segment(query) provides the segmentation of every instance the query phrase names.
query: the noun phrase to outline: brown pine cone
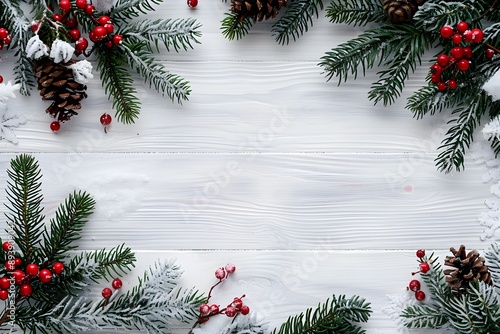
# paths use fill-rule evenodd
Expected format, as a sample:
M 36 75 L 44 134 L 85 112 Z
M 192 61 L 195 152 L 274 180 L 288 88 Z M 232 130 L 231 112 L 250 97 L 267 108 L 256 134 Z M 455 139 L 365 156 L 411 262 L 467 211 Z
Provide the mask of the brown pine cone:
M 231 9 L 233 12 L 238 14 L 238 19 L 241 23 L 246 17 L 252 18 L 254 22 L 259 21 L 270 19 L 275 17 L 278 13 L 282 6 L 286 6 L 287 0 L 231 0 Z
M 383 0 L 384 13 L 389 17 L 392 23 L 402 22 L 411 20 L 415 14 L 418 9 L 418 6 L 422 5 L 427 0 Z

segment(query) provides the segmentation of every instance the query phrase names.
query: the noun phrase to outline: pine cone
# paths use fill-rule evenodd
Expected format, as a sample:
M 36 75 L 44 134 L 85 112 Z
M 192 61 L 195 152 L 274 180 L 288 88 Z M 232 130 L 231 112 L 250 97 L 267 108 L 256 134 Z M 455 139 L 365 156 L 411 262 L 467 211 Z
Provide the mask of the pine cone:
M 416 12 L 419 6 L 423 4 L 427 0 L 383 0 L 384 13 L 389 17 L 392 23 L 402 22 L 411 20 Z
M 471 282 L 483 281 L 487 284 L 492 285 L 491 275 L 488 268 L 485 264 L 485 258 L 480 256 L 477 250 L 473 250 L 466 254 L 465 246 L 461 245 L 459 249 L 457 250 L 452 247 L 450 250 L 454 255 L 445 257 L 445 265 L 453 267 L 456 269 L 445 269 L 444 272 L 446 281 L 451 289 L 454 293 L 460 295 L 465 293 Z
M 35 64 L 35 74 L 38 84 L 38 89 L 43 100 L 53 100 L 52 104 L 45 111 L 50 114 L 59 121 L 63 122 L 68 120 L 73 116 L 78 114 L 75 110 L 81 109 L 81 105 L 80 101 L 87 97 L 85 92 L 87 87 L 84 85 L 75 81 L 72 70 L 66 66 L 73 64 L 76 61 L 71 61 L 65 64 L 56 64 L 51 59 L 47 58 L 40 61 Z
M 286 6 L 287 0 L 231 0 L 232 3 L 231 8 L 233 12 L 238 14 L 238 19 L 240 23 L 247 17 L 252 18 L 254 22 L 258 21 L 262 21 L 264 19 L 274 18 L 278 13 L 282 6 Z

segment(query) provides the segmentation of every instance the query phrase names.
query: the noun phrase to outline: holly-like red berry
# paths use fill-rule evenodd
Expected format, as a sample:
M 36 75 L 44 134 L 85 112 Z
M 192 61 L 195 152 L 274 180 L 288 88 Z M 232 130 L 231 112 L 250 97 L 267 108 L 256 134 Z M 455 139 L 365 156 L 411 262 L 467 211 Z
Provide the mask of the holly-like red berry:
M 10 35 L 5 38 L 4 39 L 4 44 L 8 44 L 6 45 L 10 44 L 12 39 L 11 39 Z
M 123 36 L 119 34 L 115 34 L 112 39 L 113 40 L 113 44 L 117 45 L 122 44 L 123 38 Z
M 243 305 L 240 310 L 240 311 L 242 315 L 246 315 L 249 314 L 250 310 L 250 309 L 247 305 Z
M 485 51 L 485 54 L 486 58 L 491 59 L 494 55 L 495 54 L 494 50 L 493 50 L 489 48 L 488 47 Z
M 28 283 L 22 284 L 19 290 L 19 294 L 24 297 L 28 297 L 32 294 L 33 290 L 32 286 Z
M 442 69 L 443 71 L 442 67 L 437 64 L 435 64 L 430 67 L 431 71 L 431 73 L 439 76 L 442 74 Z
M 32 32 L 37 32 L 40 26 L 40 21 L 36 20 L 38 21 L 33 21 L 31 24 L 30 28 Z
M 112 119 L 111 115 L 105 113 L 100 117 L 100 121 L 103 126 L 107 126 L 111 124 L 112 120 Z
M 4 262 L 6 263 L 4 264 L 7 271 L 7 272 L 11 272 L 15 270 L 15 266 L 14 261 L 6 261 L 8 262 Z
M 425 298 L 426 297 L 424 292 L 422 291 L 418 291 L 416 292 L 415 293 L 415 298 L 419 301 L 423 301 Z
M 107 40 L 105 44 L 107 48 L 112 48 L 114 44 L 113 43 L 111 40 Z
M 430 266 L 428 262 L 421 262 L 419 265 L 419 269 L 421 273 L 426 273 L 430 270 Z
M 0 40 L 4 40 L 9 34 L 7 29 L 3 28 L 0 28 Z
M 187 5 L 191 8 L 195 8 L 198 4 L 198 0 L 187 0 Z
M 95 35 L 93 31 L 92 30 L 89 34 L 89 38 L 92 42 L 97 43 L 100 41 Z
M 80 30 L 76 29 L 72 29 L 69 33 L 70 36 L 73 41 L 77 41 L 81 36 Z
M 5 252 L 12 251 L 14 249 L 12 243 L 8 241 L 4 241 L 6 242 L 3 242 L 2 247 Z
M 225 314 L 229 317 L 234 317 L 236 315 L 237 311 L 234 307 L 230 306 L 228 306 L 225 311 Z
M 103 26 L 107 24 L 110 24 L 111 22 L 111 21 L 110 17 L 106 15 L 103 15 L 99 17 L 98 20 L 97 19 L 99 25 Z
M 113 289 L 119 289 L 121 288 L 123 284 L 121 279 L 120 278 L 116 278 L 112 281 L 112 285 Z
M 10 288 L 11 284 L 10 280 L 5 276 L 0 278 L 0 288 L 6 290 L 8 290 Z
M 454 31 L 452 27 L 450 26 L 443 26 L 440 31 L 440 33 L 442 37 L 447 39 L 452 37 L 454 33 Z
M 7 290 L 0 290 L 0 300 L 6 300 L 8 298 L 9 294 Z
M 57 22 L 61 22 L 63 18 L 64 17 L 60 14 L 54 14 L 52 17 L 53 20 Z
M 421 249 L 420 249 L 416 251 L 416 256 L 419 258 L 421 258 L 425 256 L 425 250 Z
M 204 304 L 200 305 L 200 314 L 203 315 L 207 315 L 210 311 L 210 306 L 207 304 Z
M 239 310 L 243 305 L 243 301 L 239 298 L 237 297 L 236 296 L 231 304 L 231 306 L 232 306 L 237 310 Z
M 65 267 L 63 263 L 61 262 L 55 262 L 52 267 L 52 270 L 55 274 L 59 274 L 58 275 L 62 273 Z
M 62 12 L 69 12 L 71 8 L 71 2 L 68 0 L 60 0 L 59 3 L 59 7 Z
M 220 311 L 219 306 L 216 304 L 212 304 L 211 306 L 210 304 L 210 309 L 209 313 L 212 314 L 218 314 Z
M 456 89 L 457 87 L 457 82 L 454 80 L 450 79 L 448 82 L 448 87 L 451 89 Z
M 226 272 L 224 268 L 218 268 L 215 272 L 215 277 L 220 280 L 224 279 L 226 276 Z
M 17 269 L 12 272 L 12 276 L 14 279 L 16 284 L 21 284 L 24 280 L 26 276 L 24 272 L 22 270 L 18 269 Z
M 454 34 L 452 38 L 453 43 L 457 45 L 458 45 L 462 42 L 463 38 L 461 34 Z
M 408 286 L 411 291 L 415 292 L 420 290 L 421 286 L 420 282 L 417 280 L 412 280 L 411 282 L 410 280 L 409 286 Z
M 457 64 L 457 68 L 462 71 L 467 71 L 469 69 L 470 65 L 468 60 L 466 59 L 461 59 Z
M 87 5 L 87 0 L 76 0 L 76 6 L 81 9 L 85 9 L 85 8 Z
M 439 82 L 437 85 L 438 90 L 440 91 L 444 91 L 446 88 L 447 87 L 445 82 Z
M 17 256 L 14 260 L 14 265 L 16 268 L 20 266 L 21 266 L 22 262 L 23 261 L 19 258 Z
M 106 29 L 102 26 L 98 25 L 100 26 L 96 26 L 92 31 L 95 37 L 98 41 L 103 39 L 107 34 L 107 33 Z
M 453 47 L 450 52 L 450 54 L 455 60 L 459 60 L 463 58 L 464 56 L 464 51 L 462 47 L 460 47 L 456 46 L 458 47 Z
M 457 24 L 456 29 L 459 33 L 464 33 L 469 28 L 467 22 L 462 21 Z
M 471 59 L 473 57 L 472 48 L 470 47 L 464 47 L 463 50 L 463 57 L 467 59 Z
M 86 50 L 88 46 L 88 42 L 86 38 L 82 37 L 80 37 L 75 43 L 75 48 L 80 51 L 84 51 Z
M 444 67 L 448 65 L 450 59 L 448 55 L 444 54 L 440 54 L 437 58 L 437 63 L 442 67 Z
M 27 265 L 25 270 L 27 275 L 35 277 L 36 276 L 39 274 L 39 266 L 36 264 L 32 263 Z
M 55 132 L 59 131 L 61 127 L 60 122 L 56 121 L 55 121 L 50 124 L 50 129 L 54 132 Z
M 112 290 L 108 288 L 103 288 L 101 293 L 104 298 L 106 299 L 110 298 L 112 294 Z
M 51 281 L 53 277 L 52 272 L 48 269 L 41 269 L 39 273 L 39 279 L 41 282 L 46 284 L 47 283 L 51 282 Z
M 484 36 L 484 34 L 482 30 L 478 28 L 476 28 L 471 30 L 472 35 L 472 39 L 474 43 L 479 43 L 483 40 Z
M 88 4 L 86 5 L 85 6 L 84 11 L 87 15 L 92 16 L 95 11 L 95 7 L 93 5 L 89 4 Z
M 229 264 L 226 264 L 225 269 L 228 274 L 231 274 L 235 272 L 236 268 L 237 267 L 233 264 L 231 263 L 227 263 Z
M 471 30 L 467 30 L 462 34 L 463 36 L 463 38 L 466 43 L 472 43 L 473 41 L 473 35 Z
M 112 34 L 114 30 L 114 25 L 110 23 L 107 23 L 102 26 L 106 29 L 107 34 Z
M 65 23 L 66 27 L 70 28 L 68 29 L 73 29 L 77 27 L 78 25 L 78 21 L 74 18 L 70 18 L 68 19 L 67 19 Z

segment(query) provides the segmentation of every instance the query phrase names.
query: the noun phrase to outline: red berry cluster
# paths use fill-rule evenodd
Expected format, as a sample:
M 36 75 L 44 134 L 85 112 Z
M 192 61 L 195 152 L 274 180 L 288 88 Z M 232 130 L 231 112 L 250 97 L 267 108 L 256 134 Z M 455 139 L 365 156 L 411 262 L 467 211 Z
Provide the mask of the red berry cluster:
M 0 278 L 0 299 L 5 300 L 9 297 L 9 292 L 16 289 L 16 286 L 19 286 L 19 294 L 23 297 L 28 297 L 32 294 L 33 290 L 32 284 L 35 280 L 39 280 L 42 284 L 47 284 L 53 281 L 54 275 L 61 275 L 65 268 L 62 262 L 54 262 L 49 270 L 49 264 L 40 266 L 34 263 L 23 265 L 23 261 L 18 257 L 12 258 L 8 255 L 8 261 L 4 264 L 7 274 Z M 2 244 L 3 250 L 11 254 L 14 248 L 11 242 L 7 241 Z
M 11 38 L 7 29 L 0 27 L 0 50 L 2 50 L 5 44 L 6 45 L 7 45 L 11 43 Z M 4 82 L 3 81 L 3 78 L 0 74 L 0 83 Z
M 426 297 L 425 293 L 421 290 L 421 284 L 419 280 L 415 279 L 414 279 L 409 282 L 407 289 L 415 293 L 415 298 L 419 301 L 423 301 Z M 430 266 L 425 257 L 425 250 L 420 249 L 416 252 L 416 256 L 418 257 L 420 263 L 419 264 L 419 272 L 412 273 L 412 275 L 414 275 L 418 273 L 426 273 L 430 270 Z
M 465 72 L 470 68 L 473 53 L 472 46 L 483 41 L 484 35 L 483 31 L 478 28 L 469 29 L 468 23 L 462 21 L 457 24 L 455 28 L 448 26 L 441 27 L 440 33 L 443 38 L 451 40 L 452 44 L 449 54 L 443 53 L 438 55 L 436 63 L 431 66 L 431 81 L 437 85 L 438 90 L 443 91 L 448 88 L 453 89 L 457 88 L 456 76 L 458 71 Z
M 109 288 L 107 287 L 102 289 L 101 294 L 106 301 L 110 298 L 112 294 L 112 290 Z M 121 288 L 123 284 L 120 278 L 115 278 L 112 282 L 111 284 L 112 288 L 116 290 Z

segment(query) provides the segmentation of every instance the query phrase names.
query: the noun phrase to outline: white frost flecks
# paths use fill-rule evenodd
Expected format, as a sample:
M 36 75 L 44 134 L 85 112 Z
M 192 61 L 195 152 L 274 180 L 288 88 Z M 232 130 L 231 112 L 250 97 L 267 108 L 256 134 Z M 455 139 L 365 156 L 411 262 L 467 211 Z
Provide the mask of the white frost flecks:
M 48 46 L 43 43 L 40 39 L 38 35 L 34 35 L 27 43 L 26 48 L 26 53 L 27 57 L 35 59 L 38 59 L 49 54 L 49 50 Z
M 83 84 L 86 84 L 89 80 L 93 79 L 92 69 L 93 69 L 91 63 L 86 60 L 80 60 L 69 66 L 68 66 L 73 72 L 74 77 L 76 82 Z
M 14 90 L 16 92 L 19 88 L 19 84 L 12 85 L 10 81 L 6 84 L 0 84 L 0 139 L 4 139 L 13 143 L 17 145 L 18 141 L 13 129 L 26 122 L 26 118 L 18 115 L 12 111 L 9 112 L 7 105 L 7 101 L 11 98 L 15 98 Z
M 50 52 L 50 57 L 53 58 L 54 62 L 57 63 L 61 63 L 61 62 L 65 63 L 71 60 L 75 50 L 70 44 L 64 41 L 56 39 L 52 44 Z
M 267 333 L 268 325 L 257 318 L 254 312 L 249 313 L 251 314 L 245 316 L 241 315 L 237 315 L 236 318 L 228 318 L 227 316 L 221 315 L 215 316 L 205 323 L 193 329 L 193 334 L 229 334 L 233 333 L 244 334 L 260 334 Z
M 498 71 L 484 84 L 483 88 L 488 94 L 492 96 L 493 100 L 496 101 L 500 99 L 500 71 Z
M 106 12 L 110 10 L 113 6 L 115 4 L 115 0 L 94 0 L 92 3 L 98 12 Z
M 500 117 L 496 117 L 490 120 L 490 122 L 485 125 L 482 130 L 483 135 L 486 140 L 490 140 L 494 138 L 500 139 Z M 500 91 L 500 87 L 498 87 L 499 92 Z
M 405 290 L 398 295 L 388 295 L 387 297 L 389 300 L 388 306 L 382 310 L 385 314 L 389 316 L 395 323 L 399 332 L 405 334 L 410 333 L 408 329 L 405 325 L 405 319 L 400 316 L 405 308 L 415 304 L 416 300 L 413 292 Z

